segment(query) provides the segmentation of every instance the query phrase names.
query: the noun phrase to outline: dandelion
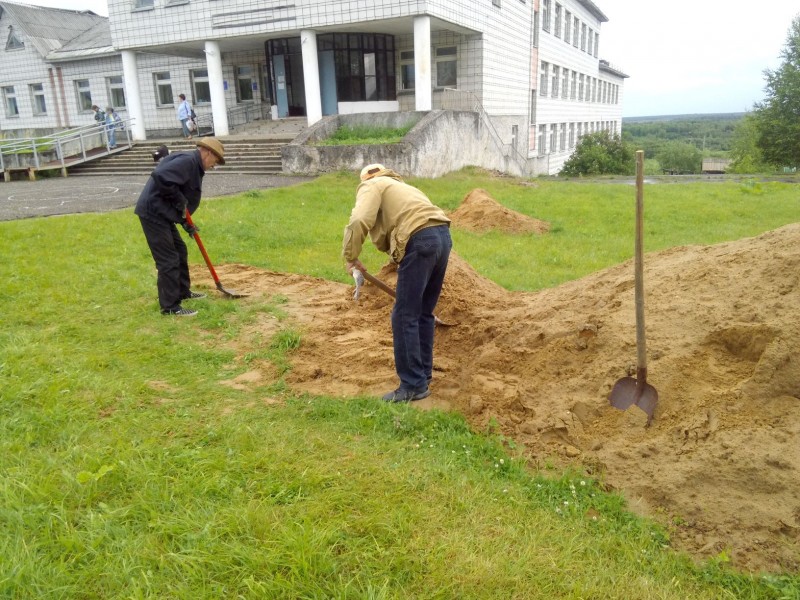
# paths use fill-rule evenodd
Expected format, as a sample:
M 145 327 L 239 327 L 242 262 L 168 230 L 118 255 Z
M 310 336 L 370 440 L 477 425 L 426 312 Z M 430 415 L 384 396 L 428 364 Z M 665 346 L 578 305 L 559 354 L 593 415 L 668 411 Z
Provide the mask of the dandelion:
M 499 462 L 500 464 L 504 464 L 504 459 L 500 459 Z

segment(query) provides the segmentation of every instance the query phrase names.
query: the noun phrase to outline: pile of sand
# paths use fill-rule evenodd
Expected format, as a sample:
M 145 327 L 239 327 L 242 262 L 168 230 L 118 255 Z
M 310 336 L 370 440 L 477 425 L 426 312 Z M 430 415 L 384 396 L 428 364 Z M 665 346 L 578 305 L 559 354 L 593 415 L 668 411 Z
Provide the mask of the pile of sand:
M 448 215 L 454 227 L 479 232 L 485 232 L 491 230 L 497 230 L 507 233 L 514 234 L 531 233 L 542 234 L 548 232 L 550 228 L 550 224 L 544 221 L 538 220 L 506 208 L 491 197 L 485 189 L 474 189 L 466 195 L 459 207 Z
M 636 358 L 633 264 L 629 262 L 556 288 L 534 293 L 510 293 L 482 277 L 456 255 L 452 255 L 437 315 L 456 326 L 437 329 L 432 396 L 414 405 L 461 411 L 478 430 L 495 420 L 533 459 L 580 463 L 626 495 L 634 507 L 671 527 L 673 544 L 704 558 L 728 550 L 735 565 L 744 569 L 797 571 L 800 566 L 800 359 L 796 350 L 800 336 L 800 223 L 753 238 L 707 247 L 681 247 L 645 256 L 645 277 L 649 381 L 658 391 L 660 400 L 652 427 L 645 428 L 645 415 L 635 407 L 624 413 L 609 407 L 607 396 L 615 381 L 633 370 Z M 295 391 L 340 396 L 383 393 L 396 386 L 389 316 L 393 300 L 368 284 L 357 304 L 352 299 L 352 286 L 229 264 L 219 269 L 225 285 L 253 294 L 250 303 L 279 294 L 289 298 L 285 308 L 304 331 L 287 381 Z M 277 329 L 275 319 L 266 315 L 254 326 L 262 339 Z M 394 272 L 387 268 L 378 274 L 394 286 Z M 195 267 L 194 278 L 210 280 L 201 267 Z M 241 354 L 251 350 L 244 339 Z

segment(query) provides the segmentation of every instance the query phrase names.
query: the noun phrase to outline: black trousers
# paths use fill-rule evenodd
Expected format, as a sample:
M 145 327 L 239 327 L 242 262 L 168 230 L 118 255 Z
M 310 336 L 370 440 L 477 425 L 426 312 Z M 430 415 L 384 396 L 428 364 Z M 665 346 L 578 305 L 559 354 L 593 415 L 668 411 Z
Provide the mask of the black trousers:
M 146 219 L 140 217 L 140 222 L 158 272 L 157 283 L 159 302 L 162 312 L 170 312 L 180 308 L 182 300 L 190 296 L 190 280 L 188 264 L 188 253 L 187 248 L 178 231 L 176 225 L 165 221 L 157 221 Z

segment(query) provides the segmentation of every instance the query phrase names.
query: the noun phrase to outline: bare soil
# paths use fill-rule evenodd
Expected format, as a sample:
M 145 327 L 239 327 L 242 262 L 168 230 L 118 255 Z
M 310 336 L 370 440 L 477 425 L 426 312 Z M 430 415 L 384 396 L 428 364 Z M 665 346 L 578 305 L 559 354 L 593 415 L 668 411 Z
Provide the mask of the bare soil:
M 533 293 L 509 292 L 478 274 L 453 253 L 436 315 L 455 326 L 437 328 L 432 396 L 414 405 L 461 412 L 478 431 L 498 422 L 504 434 L 516 440 L 535 466 L 545 460 L 584 467 L 624 494 L 634 509 L 658 520 L 671 529 L 673 545 L 703 559 L 727 551 L 734 566 L 747 571 L 798 571 L 800 564 L 800 360 L 796 347 L 800 336 L 800 222 L 753 238 L 711 246 L 678 247 L 645 256 L 646 321 L 650 384 L 659 392 L 659 402 L 652 426 L 636 406 L 623 413 L 609 406 L 608 395 L 616 380 L 635 371 L 636 351 L 633 264 L 628 262 L 555 288 Z M 302 332 L 302 345 L 293 354 L 288 383 L 294 391 L 341 397 L 380 394 L 396 387 L 389 316 L 393 299 L 368 284 L 357 303 L 352 300 L 352 286 L 293 274 L 279 273 L 233 264 L 217 269 L 225 285 L 251 294 L 256 303 L 279 293 L 289 299 L 285 308 Z M 274 377 L 268 366 L 224 385 L 256 386 Z M 276 320 L 265 313 L 253 329 L 262 338 L 277 330 Z M 453 225 L 497 216 L 474 217 L 464 208 Z M 392 286 L 397 275 L 388 265 L 377 275 Z M 192 277 L 213 285 L 205 269 L 195 265 Z M 242 355 L 258 336 L 242 336 Z

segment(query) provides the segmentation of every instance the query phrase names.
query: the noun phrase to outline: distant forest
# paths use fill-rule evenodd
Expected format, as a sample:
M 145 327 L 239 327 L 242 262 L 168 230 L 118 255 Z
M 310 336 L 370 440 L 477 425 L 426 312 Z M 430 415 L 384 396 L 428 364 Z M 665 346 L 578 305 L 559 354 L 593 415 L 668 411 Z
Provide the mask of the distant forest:
M 727 157 L 731 149 L 734 129 L 746 113 L 722 113 L 718 114 L 697 114 L 622 118 L 622 140 L 644 151 L 647 158 L 653 158 L 660 154 L 668 142 L 681 142 L 693 145 L 705 157 Z

